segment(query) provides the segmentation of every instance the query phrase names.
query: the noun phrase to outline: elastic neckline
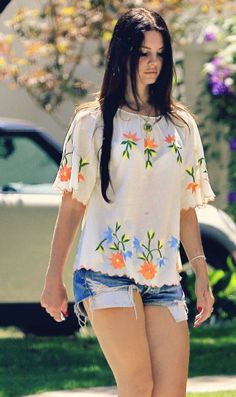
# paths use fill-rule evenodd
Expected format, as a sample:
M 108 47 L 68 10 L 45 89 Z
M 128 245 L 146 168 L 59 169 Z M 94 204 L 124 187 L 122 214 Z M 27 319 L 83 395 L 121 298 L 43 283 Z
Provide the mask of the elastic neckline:
M 136 113 L 125 110 L 119 107 L 118 106 L 118 110 L 120 110 L 122 112 L 133 115 L 139 116 L 145 118 L 154 118 L 161 117 L 161 115 L 153 116 L 143 115 L 139 113 Z

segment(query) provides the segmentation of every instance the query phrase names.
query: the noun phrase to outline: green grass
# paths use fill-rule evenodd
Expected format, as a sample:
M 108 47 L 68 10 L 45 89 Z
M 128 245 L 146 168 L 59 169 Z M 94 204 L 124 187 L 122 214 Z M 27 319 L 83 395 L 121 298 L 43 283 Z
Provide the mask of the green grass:
M 0 397 L 20 397 L 25 395 L 48 391 L 110 385 L 115 385 L 114 379 L 96 339 L 92 334 L 67 337 L 42 338 L 38 337 L 24 337 L 19 333 L 9 330 L 4 333 L 3 329 L 0 333 Z M 189 376 L 195 376 L 225 374 L 235 374 L 236 362 L 236 339 L 235 324 L 222 328 L 202 328 L 190 330 L 191 344 L 191 350 Z M 222 393 L 189 394 L 189 397 L 225 397 L 236 397 L 236 392 L 220 392 Z
M 207 393 L 189 393 L 188 392 L 187 397 L 236 397 L 236 391 L 221 391 L 223 392 Z

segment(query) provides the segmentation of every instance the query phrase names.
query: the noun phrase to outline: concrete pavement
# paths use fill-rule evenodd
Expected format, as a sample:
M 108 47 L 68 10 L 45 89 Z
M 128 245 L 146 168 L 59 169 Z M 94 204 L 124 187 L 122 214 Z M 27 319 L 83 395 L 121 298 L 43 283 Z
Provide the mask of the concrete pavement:
M 236 375 L 230 375 L 228 376 L 204 376 L 189 378 L 187 384 L 187 393 L 201 393 L 206 392 L 225 391 L 236 390 Z M 58 391 L 48 392 L 40 394 L 35 395 L 25 396 L 23 397 L 36 397 L 34 396 L 43 397 L 81 397 L 102 397 L 117 396 L 117 392 L 116 387 L 94 387 L 96 388 L 82 389 L 78 389 L 70 391 Z

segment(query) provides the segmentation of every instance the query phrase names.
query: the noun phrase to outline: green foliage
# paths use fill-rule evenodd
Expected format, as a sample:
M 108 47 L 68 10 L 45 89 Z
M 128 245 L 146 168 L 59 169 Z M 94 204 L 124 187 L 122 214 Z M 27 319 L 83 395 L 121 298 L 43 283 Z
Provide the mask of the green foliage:
M 226 261 L 226 266 L 222 266 L 222 269 L 214 269 L 210 265 L 208 271 L 210 283 L 215 300 L 214 307 L 214 311 L 211 317 L 211 322 L 220 322 L 233 319 L 236 315 L 236 267 L 233 259 L 229 256 Z M 186 300 L 189 310 L 189 319 L 190 323 L 192 323 L 197 313 L 196 308 L 195 281 L 195 275 L 193 271 L 189 274 L 183 273 L 182 276 L 183 277 L 182 282 L 183 288 L 186 296 Z M 205 323 L 209 323 L 209 320 Z

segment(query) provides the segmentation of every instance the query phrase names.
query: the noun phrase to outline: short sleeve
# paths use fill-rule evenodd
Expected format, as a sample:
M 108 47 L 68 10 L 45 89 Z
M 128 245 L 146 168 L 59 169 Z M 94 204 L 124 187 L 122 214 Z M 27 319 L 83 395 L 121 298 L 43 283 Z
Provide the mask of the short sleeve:
M 65 191 L 73 192 L 73 197 L 74 197 L 86 206 L 96 183 L 98 163 L 95 134 L 96 119 L 95 112 L 81 109 L 77 114 L 71 124 L 64 141 L 63 150 L 61 161 L 57 175 L 53 185 L 53 189 L 62 193 Z
M 182 174 L 181 193 L 181 209 L 187 209 L 190 207 L 196 208 L 194 207 L 202 206 L 215 199 L 215 195 L 211 187 L 205 159 L 203 147 L 198 127 L 194 119 L 191 115 L 188 115 L 187 121 L 190 128 L 186 130 L 184 150 L 184 154 Z

